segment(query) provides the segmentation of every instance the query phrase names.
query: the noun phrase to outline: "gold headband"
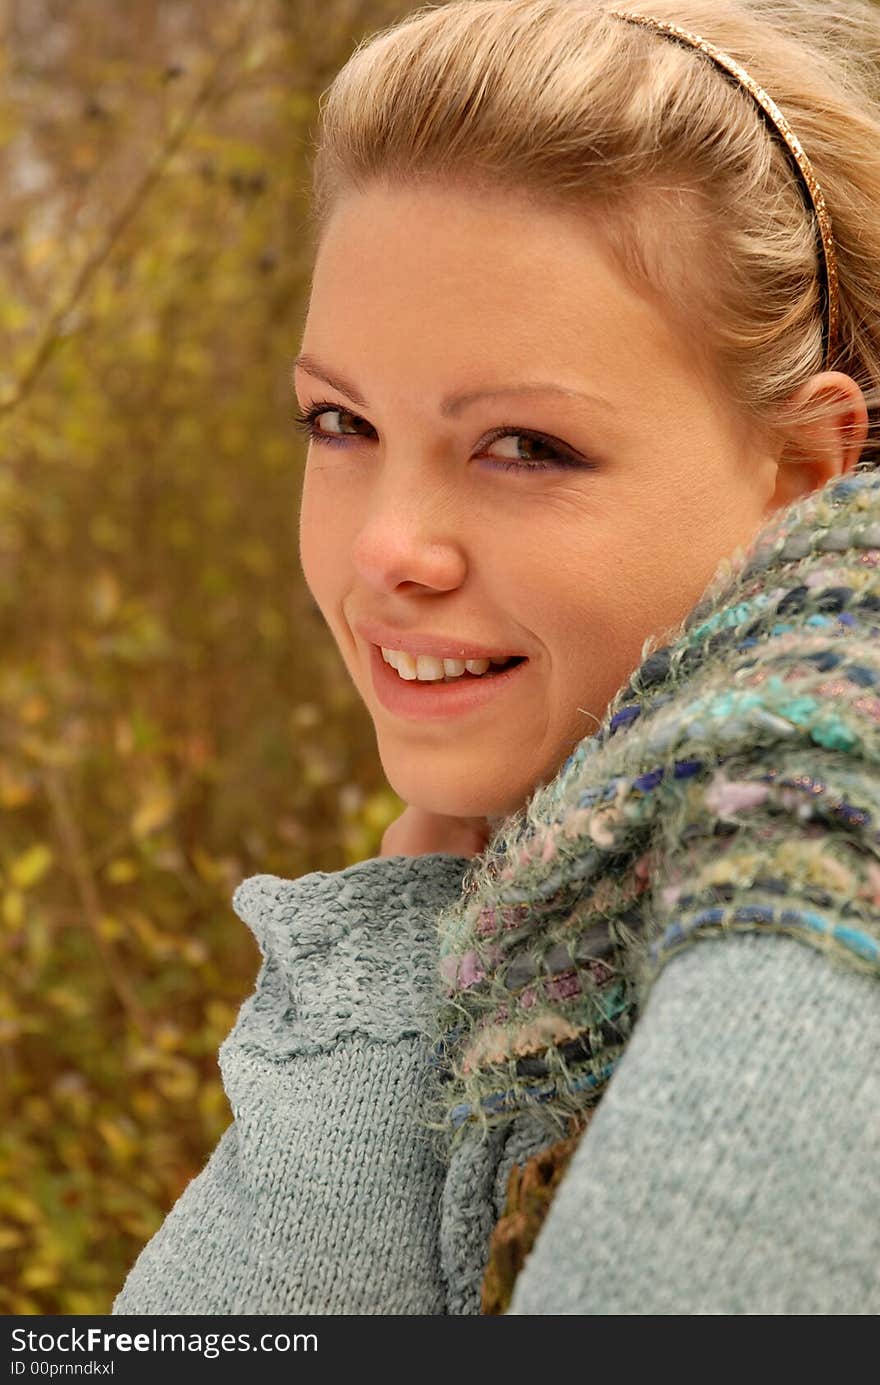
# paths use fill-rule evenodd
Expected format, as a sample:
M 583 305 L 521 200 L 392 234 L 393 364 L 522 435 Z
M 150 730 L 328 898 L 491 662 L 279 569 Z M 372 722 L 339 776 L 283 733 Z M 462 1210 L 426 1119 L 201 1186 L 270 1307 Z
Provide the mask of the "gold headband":
M 778 106 L 736 60 L 704 39 L 672 23 L 632 12 L 612 10 L 610 14 L 619 19 L 648 27 L 696 48 L 729 73 L 750 93 L 787 147 L 815 215 L 824 263 L 824 286 L 826 303 L 825 352 L 826 367 L 830 368 L 837 349 L 839 322 L 839 288 L 836 255 L 831 220 L 822 191 L 806 153 Z

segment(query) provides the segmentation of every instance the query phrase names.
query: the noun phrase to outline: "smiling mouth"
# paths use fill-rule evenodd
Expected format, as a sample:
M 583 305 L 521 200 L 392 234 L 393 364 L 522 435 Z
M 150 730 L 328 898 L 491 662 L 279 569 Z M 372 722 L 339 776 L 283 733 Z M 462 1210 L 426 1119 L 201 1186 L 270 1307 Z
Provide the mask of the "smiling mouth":
M 517 683 L 520 669 L 530 662 L 528 656 L 517 656 L 482 673 L 466 671 L 438 678 L 404 678 L 384 659 L 381 647 L 373 644 L 370 655 L 373 688 L 379 700 L 388 712 L 409 722 L 445 722 L 456 716 L 478 715 L 481 709 L 492 705 L 496 699 L 505 697 L 505 689 Z
M 486 681 L 506 672 L 527 661 L 526 656 L 512 656 L 502 663 L 492 663 L 484 672 L 476 673 L 466 668 L 460 673 L 445 674 L 441 677 L 420 678 L 416 677 L 405 678 L 389 660 L 385 660 L 381 653 L 381 648 L 377 646 L 380 655 L 388 667 L 400 681 L 412 686 L 418 685 L 432 687 L 462 683 L 466 681 Z

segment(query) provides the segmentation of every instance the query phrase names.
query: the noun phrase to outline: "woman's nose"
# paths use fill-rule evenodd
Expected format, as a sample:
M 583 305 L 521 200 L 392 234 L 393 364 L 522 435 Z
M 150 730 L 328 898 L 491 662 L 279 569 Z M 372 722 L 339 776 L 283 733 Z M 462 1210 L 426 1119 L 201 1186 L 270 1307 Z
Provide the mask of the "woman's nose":
M 360 576 L 377 590 L 390 591 L 406 581 L 441 590 L 447 590 L 461 584 L 467 565 L 465 542 L 456 508 L 439 495 L 432 497 L 423 494 L 376 497 L 358 530 L 353 544 L 352 561 Z

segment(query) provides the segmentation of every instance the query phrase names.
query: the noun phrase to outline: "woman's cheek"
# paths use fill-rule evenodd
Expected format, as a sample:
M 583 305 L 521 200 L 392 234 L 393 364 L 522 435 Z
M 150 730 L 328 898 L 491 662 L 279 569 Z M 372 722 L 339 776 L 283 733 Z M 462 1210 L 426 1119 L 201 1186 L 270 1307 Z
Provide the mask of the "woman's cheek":
M 334 570 L 334 553 L 336 558 L 335 567 L 339 570 L 339 548 L 332 531 L 332 508 L 321 495 L 321 487 L 310 480 L 307 472 L 301 497 L 299 527 L 300 563 L 307 586 L 313 598 L 323 610 L 325 601 L 332 595 L 327 585 Z

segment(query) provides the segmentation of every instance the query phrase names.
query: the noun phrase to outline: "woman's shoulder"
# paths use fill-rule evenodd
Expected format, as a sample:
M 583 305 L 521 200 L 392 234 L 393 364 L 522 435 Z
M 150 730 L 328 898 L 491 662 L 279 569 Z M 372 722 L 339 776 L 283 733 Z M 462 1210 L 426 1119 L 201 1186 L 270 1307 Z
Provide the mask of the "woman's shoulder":
M 512 1313 L 874 1313 L 880 1310 L 880 1225 L 876 1212 L 880 1188 L 880 1077 L 875 1059 L 880 1036 L 880 989 L 876 976 L 858 973 L 783 935 L 744 934 L 704 941 L 680 955 L 659 977 L 618 1068 L 570 1163 L 515 1290 Z

